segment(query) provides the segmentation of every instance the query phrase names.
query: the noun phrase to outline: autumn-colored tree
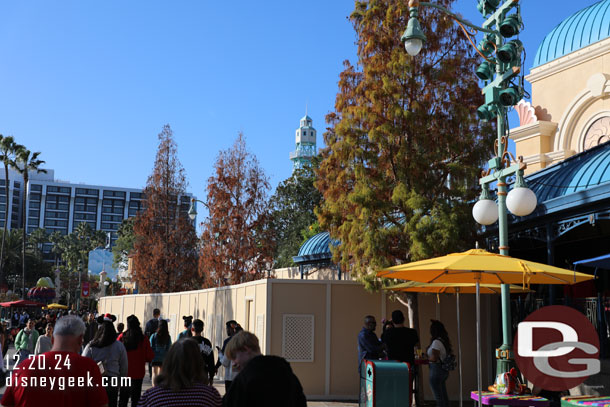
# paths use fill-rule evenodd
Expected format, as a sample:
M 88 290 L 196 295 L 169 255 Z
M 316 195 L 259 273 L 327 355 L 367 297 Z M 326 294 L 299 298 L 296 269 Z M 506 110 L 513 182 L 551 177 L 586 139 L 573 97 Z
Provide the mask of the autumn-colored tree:
M 149 176 L 146 187 L 143 192 L 145 209 L 138 213 L 134 221 L 133 228 L 135 236 L 134 257 L 135 278 L 140 292 L 144 293 L 159 292 L 175 292 L 191 289 L 200 285 L 197 276 L 197 254 L 196 250 L 197 238 L 195 229 L 186 212 L 189 203 L 186 193 L 187 183 L 182 166 L 177 157 L 177 146 L 173 138 L 173 134 L 169 125 L 165 125 L 159 136 L 159 145 L 152 174 Z
M 274 248 L 273 234 L 269 228 L 269 213 L 267 195 L 270 188 L 268 179 L 255 156 L 247 151 L 244 136 L 240 133 L 234 144 L 230 149 L 220 152 L 214 166 L 215 174 L 208 179 L 207 190 L 207 204 L 209 212 L 208 216 L 202 224 L 201 249 L 199 263 L 199 273 L 206 281 L 206 286 L 222 286 L 228 284 L 235 284 L 262 278 L 271 265 Z
M 476 197 L 478 172 L 491 150 L 493 134 L 490 126 L 482 126 L 476 117 L 476 108 L 484 102 L 474 70 L 478 63 L 470 43 L 454 22 L 434 9 L 422 7 L 420 21 L 428 39 L 418 57 L 410 57 L 399 40 L 408 20 L 408 2 L 403 0 L 358 1 L 350 18 L 357 35 L 358 65 L 345 62 L 345 70 L 341 73 L 334 111 L 325 118 L 330 126 L 324 137 L 326 143 L 316 185 L 325 197 L 318 214 L 321 226 L 342 243 L 332 248 L 334 259 L 370 286 L 375 286 L 374 272 L 383 267 L 473 247 L 476 230 L 468 202 Z M 454 0 L 438 0 L 438 4 L 450 8 Z

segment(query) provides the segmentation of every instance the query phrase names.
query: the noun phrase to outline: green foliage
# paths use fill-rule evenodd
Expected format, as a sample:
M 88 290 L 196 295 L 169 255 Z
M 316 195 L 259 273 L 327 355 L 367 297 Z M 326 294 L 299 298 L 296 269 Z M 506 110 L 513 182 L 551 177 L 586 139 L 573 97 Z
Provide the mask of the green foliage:
M 7 231 L 5 242 L 5 247 L 3 253 L 3 260 L 5 276 L 10 288 L 14 288 L 20 289 L 21 285 L 22 261 L 22 253 L 23 247 L 22 240 L 23 234 L 20 229 L 12 229 Z M 44 236 L 39 232 L 33 233 L 34 237 L 28 236 L 28 241 L 26 245 L 26 254 L 25 256 L 27 273 L 26 276 L 26 287 L 32 287 L 40 277 L 52 277 L 51 265 L 43 261 L 40 249 L 39 244 L 45 242 L 37 240 Z
M 113 255 L 113 267 L 116 268 L 120 267 L 125 269 L 127 265 L 127 256 L 134 250 L 135 236 L 133 229 L 134 217 L 129 217 L 131 218 L 124 219 L 120 225 L 117 231 L 118 236 L 112 249 Z
M 89 252 L 99 247 L 103 247 L 106 241 L 106 235 L 104 231 L 94 230 L 85 222 L 81 222 L 76 228 L 73 233 L 64 236 L 52 234 L 52 237 L 62 260 L 66 265 L 69 271 L 87 270 Z
M 295 170 L 291 177 L 282 182 L 277 188 L 270 201 L 271 208 L 271 227 L 276 237 L 277 245 L 274 257 L 274 268 L 288 267 L 295 266 L 291 258 L 297 255 L 300 247 L 303 242 L 302 232 L 318 221 L 313 210 L 319 205 L 322 198 L 321 193 L 314 187 L 315 177 L 314 167 L 307 167 Z
M 340 78 L 335 110 L 327 116 L 328 130 L 324 135 L 326 148 L 322 152 L 323 159 L 317 172 L 316 187 L 323 193 L 324 199 L 317 213 L 321 227 L 342 243 L 332 249 L 334 261 L 357 276 L 370 288 L 379 288 L 373 273 L 382 267 L 444 254 L 472 247 L 476 230 L 467 202 L 476 197 L 476 178 L 491 150 L 494 137 L 490 125 L 480 125 L 476 117 L 476 110 L 483 100 L 475 74 L 476 58 L 467 40 L 452 21 L 433 9 L 422 7 L 420 21 L 428 39 L 418 57 L 409 57 L 399 40 L 408 20 L 408 2 L 395 0 L 371 0 L 367 2 L 358 1 L 351 17 L 357 36 L 358 62 L 356 66 L 346 62 Z M 449 8 L 454 0 L 440 0 L 439 4 Z
M 318 221 L 316 220 L 315 222 L 302 229 L 300 232 L 302 238 L 301 241 L 300 245 L 304 244 L 304 243 L 312 237 L 322 232 L 323 231 Z
M 14 169 L 22 175 L 23 182 L 22 186 L 27 187 L 29 180 L 29 175 L 31 172 L 38 173 L 44 173 L 48 172 L 40 167 L 46 162 L 38 159 L 40 152 L 35 152 L 33 153 L 24 146 L 15 145 L 15 160 L 10 163 Z M 27 243 L 26 232 L 26 215 L 27 199 L 28 194 L 25 194 L 21 204 L 21 211 L 23 215 L 21 220 L 22 234 L 22 288 L 26 288 L 26 277 L 29 278 L 26 274 L 26 247 Z
M 9 197 L 9 187 L 10 183 L 9 176 L 9 168 L 16 166 L 14 161 L 16 152 L 21 148 L 14 140 L 11 136 L 4 137 L 3 135 L 0 135 L 0 161 L 2 161 L 4 168 L 4 178 L 6 181 L 4 185 L 4 193 L 5 197 Z M 2 283 L 5 279 L 3 262 L 6 236 L 8 228 L 9 220 L 8 215 L 9 211 L 5 209 L 4 224 L 2 238 L 0 249 L 0 283 Z

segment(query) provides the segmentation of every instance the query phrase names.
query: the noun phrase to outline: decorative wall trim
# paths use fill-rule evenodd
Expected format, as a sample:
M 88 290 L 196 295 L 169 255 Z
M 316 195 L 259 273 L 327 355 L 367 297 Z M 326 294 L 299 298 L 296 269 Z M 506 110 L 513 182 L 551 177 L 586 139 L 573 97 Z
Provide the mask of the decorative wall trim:
M 594 93 L 588 88 L 580 92 L 572 101 L 562 116 L 558 128 L 558 135 L 554 142 L 554 149 L 555 151 L 571 149 L 571 141 L 574 136 L 575 128 L 583 112 L 602 96 L 606 94 L 610 93 L 610 81 L 606 81 L 601 96 L 594 96 Z M 593 77 L 600 74 L 595 74 Z
M 538 121 L 535 110 L 531 103 L 524 100 L 522 100 L 514 107 L 516 112 L 517 112 L 520 120 L 520 127 L 534 123 Z
M 551 152 L 544 154 L 546 163 L 547 162 L 553 162 L 562 161 L 565 159 L 570 157 L 576 153 L 572 150 L 567 149 L 569 150 L 563 150 Z
M 514 142 L 526 140 L 534 137 L 543 136 L 552 136 L 556 133 L 558 125 L 557 123 L 548 121 L 536 121 L 536 122 L 518 127 L 510 130 L 510 137 Z
M 550 161 L 546 156 L 545 154 L 536 154 L 528 156 L 522 158 L 524 162 L 524 163 L 528 164 L 528 165 L 540 163 L 545 163 L 545 164 Z
M 610 110 L 605 110 L 599 112 L 587 120 L 578 138 L 578 142 L 579 152 L 581 152 L 607 141 L 610 136 Z
M 531 69 L 530 74 L 525 77 L 531 83 L 538 81 L 591 60 L 597 58 L 610 52 L 610 37 L 603 40 L 578 50 L 542 65 Z

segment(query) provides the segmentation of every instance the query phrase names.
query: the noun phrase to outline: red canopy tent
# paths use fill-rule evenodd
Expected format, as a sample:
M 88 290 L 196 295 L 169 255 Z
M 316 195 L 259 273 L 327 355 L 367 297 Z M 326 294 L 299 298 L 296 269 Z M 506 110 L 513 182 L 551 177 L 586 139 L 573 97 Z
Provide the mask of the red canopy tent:
M 41 303 L 33 301 L 27 300 L 18 300 L 16 301 L 0 303 L 0 306 L 5 307 L 41 307 L 45 305 Z

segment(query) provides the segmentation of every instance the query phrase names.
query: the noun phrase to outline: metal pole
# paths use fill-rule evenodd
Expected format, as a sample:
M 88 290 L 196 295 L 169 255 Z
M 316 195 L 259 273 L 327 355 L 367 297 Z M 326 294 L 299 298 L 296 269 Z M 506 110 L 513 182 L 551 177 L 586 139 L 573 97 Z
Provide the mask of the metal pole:
M 496 355 L 497 361 L 497 368 L 496 374 L 507 372 L 513 367 L 511 339 L 512 335 L 510 308 L 510 287 L 506 284 L 501 284 L 502 313 L 503 341 L 499 354 Z M 501 255 L 509 256 L 507 211 L 506 202 L 507 190 L 506 177 L 500 177 L 497 182 L 498 192 L 498 205 L 499 217 L 498 221 L 499 241 L 499 250 Z M 498 157 L 502 160 L 503 153 L 507 148 L 508 138 L 505 138 L 508 124 L 506 121 L 506 108 L 499 105 L 499 112 L 497 118 L 497 131 Z M 496 65 L 496 71 L 497 75 L 501 75 L 504 70 L 504 64 L 499 61 Z M 503 35 L 496 35 L 496 45 L 498 49 L 504 44 Z M 498 15 L 497 26 L 500 22 Z M 501 167 L 505 166 L 502 162 Z
M 458 348 L 458 353 L 459 375 L 459 393 L 460 397 L 459 402 L 460 407 L 462 407 L 463 401 L 463 394 L 462 371 L 462 359 L 461 338 L 461 334 L 460 311 L 460 293 L 457 287 L 456 292 L 457 321 L 458 333 L 457 332 Z
M 481 351 L 481 343 L 480 320 L 480 273 L 477 273 L 476 280 L 476 318 L 477 352 L 477 380 L 478 402 L 479 407 L 482 407 L 482 396 L 481 392 L 482 388 L 482 382 Z
M 511 339 L 512 335 L 510 299 L 510 288 L 508 284 L 501 284 L 503 343 L 496 357 L 497 359 L 496 374 L 507 372 L 513 367 Z M 498 189 L 499 233 L 499 250 L 501 255 L 509 256 L 507 211 L 506 202 L 507 190 L 506 177 L 500 177 L 497 184 Z M 498 155 L 501 156 L 505 148 L 504 141 L 505 128 L 506 124 L 504 114 L 504 108 L 502 107 L 498 116 Z

